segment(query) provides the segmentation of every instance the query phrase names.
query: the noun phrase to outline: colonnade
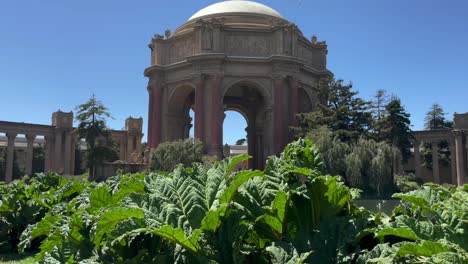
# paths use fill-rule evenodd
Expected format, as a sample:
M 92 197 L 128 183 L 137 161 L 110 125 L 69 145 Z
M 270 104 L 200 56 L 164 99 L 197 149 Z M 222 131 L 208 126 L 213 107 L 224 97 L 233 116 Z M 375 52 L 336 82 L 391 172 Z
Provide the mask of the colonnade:
M 442 129 L 444 130 L 421 131 L 415 132 L 415 140 L 413 141 L 415 174 L 418 179 L 422 177 L 422 167 L 420 148 L 422 143 L 426 142 L 431 144 L 432 162 L 432 177 L 434 183 L 441 183 L 439 152 L 439 146 L 441 142 L 446 141 L 448 144 L 451 154 L 450 166 L 451 176 L 451 184 L 458 185 L 463 185 L 466 175 L 468 160 L 468 135 L 468 131 L 460 130 Z
M 44 136 L 44 172 L 54 172 L 65 175 L 73 175 L 75 170 L 75 151 L 78 141 L 77 131 L 73 126 L 73 112 L 53 112 L 52 119 L 52 125 L 45 125 L 0 121 L 0 133 L 5 133 L 7 140 L 7 155 L 5 175 L 5 182 L 11 182 L 13 179 L 13 173 L 15 146 L 15 141 L 20 134 L 24 135 L 27 143 L 26 148 L 26 167 L 25 174 L 32 175 L 32 168 L 34 149 L 34 144 L 38 136 Z M 110 130 L 112 137 L 120 143 L 120 159 L 129 163 L 142 161 L 139 156 L 142 151 L 141 147 L 143 118 L 126 118 L 125 130 Z M 76 166 L 81 166 L 77 163 Z

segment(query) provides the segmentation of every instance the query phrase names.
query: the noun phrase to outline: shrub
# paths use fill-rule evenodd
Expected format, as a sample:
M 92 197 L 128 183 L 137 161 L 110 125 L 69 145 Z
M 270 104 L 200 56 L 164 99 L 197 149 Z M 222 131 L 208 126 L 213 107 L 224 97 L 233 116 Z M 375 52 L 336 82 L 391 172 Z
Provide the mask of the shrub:
M 177 165 L 181 164 L 185 166 L 189 166 L 195 162 L 202 162 L 203 158 L 203 145 L 200 140 L 188 138 L 188 139 L 161 143 L 152 153 L 151 157 L 150 168 L 153 171 L 164 171 L 168 172 L 174 170 Z

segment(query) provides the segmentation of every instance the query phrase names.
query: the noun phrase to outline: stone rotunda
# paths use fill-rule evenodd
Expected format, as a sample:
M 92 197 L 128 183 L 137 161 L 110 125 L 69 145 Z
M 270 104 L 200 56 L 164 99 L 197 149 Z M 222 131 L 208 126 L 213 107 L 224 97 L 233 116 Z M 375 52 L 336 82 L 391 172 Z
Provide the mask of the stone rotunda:
M 144 73 L 149 79 L 148 89 L 149 95 L 148 141 L 149 148 L 155 148 L 162 142 L 188 138 L 192 122 L 189 113 L 191 108 L 194 112 L 194 125 L 195 137 L 203 141 L 206 154 L 221 157 L 223 144 L 223 128 L 224 112 L 230 110 L 238 111 L 247 121 L 247 130 L 248 153 L 254 158 L 248 163 L 251 168 L 262 168 L 267 157 L 279 153 L 292 137 L 288 127 L 294 125 L 296 113 L 312 111 L 318 102 L 327 99 L 320 95 L 317 85 L 320 79 L 331 75 L 326 66 L 327 47 L 325 42 L 317 42 L 316 38 L 307 39 L 297 27 L 278 12 L 264 5 L 248 1 L 226 1 L 211 5 L 199 11 L 172 33 L 167 29 L 165 36 L 155 35 L 149 46 L 151 50 L 151 66 L 146 69 Z

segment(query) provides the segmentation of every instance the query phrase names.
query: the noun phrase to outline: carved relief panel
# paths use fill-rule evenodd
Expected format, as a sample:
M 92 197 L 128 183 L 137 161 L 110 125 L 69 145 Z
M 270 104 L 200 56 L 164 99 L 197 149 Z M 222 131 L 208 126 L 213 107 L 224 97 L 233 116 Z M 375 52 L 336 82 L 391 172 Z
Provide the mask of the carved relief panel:
M 271 55 L 272 45 L 271 36 L 267 35 L 254 34 L 244 35 L 237 35 L 231 34 L 225 36 L 225 48 L 227 53 L 231 55 L 240 56 L 267 56 Z
M 175 40 L 171 45 L 170 43 L 169 58 L 169 63 L 173 63 L 183 61 L 185 58 L 193 55 L 193 40 L 190 36 L 189 38 L 179 39 L 181 40 Z

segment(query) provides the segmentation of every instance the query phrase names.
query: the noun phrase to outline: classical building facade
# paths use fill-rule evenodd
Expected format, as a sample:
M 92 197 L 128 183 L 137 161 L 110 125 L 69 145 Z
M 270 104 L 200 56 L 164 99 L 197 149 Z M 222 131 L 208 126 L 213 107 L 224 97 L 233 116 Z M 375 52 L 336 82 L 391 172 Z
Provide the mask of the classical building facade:
M 413 149 L 413 157 L 406 166 L 405 170 L 410 171 L 414 171 L 416 177 L 420 178 L 427 182 L 442 183 L 448 183 L 461 186 L 468 181 L 468 113 L 462 114 L 455 113 L 453 129 L 445 129 L 422 131 L 418 131 L 414 132 Z M 432 169 L 424 168 L 420 150 L 423 143 L 430 143 L 432 148 Z M 439 158 L 439 146 L 441 142 L 447 142 L 450 153 L 450 159 L 448 164 L 442 164 Z
M 67 112 L 57 111 L 52 114 L 52 125 L 47 125 L 0 121 L 0 133 L 4 133 L 6 136 L 0 136 L 0 151 L 7 151 L 6 169 L 4 178 L 6 182 L 11 182 L 13 178 L 13 160 L 15 148 L 21 148 L 26 152 L 25 165 L 25 174 L 32 175 L 32 168 L 33 152 L 34 146 L 39 146 L 44 148 L 44 172 L 55 172 L 66 175 L 73 175 L 75 165 L 75 148 L 80 146 L 77 137 L 76 128 L 73 127 L 73 112 Z M 120 153 L 119 159 L 130 163 L 141 161 L 141 142 L 143 135 L 142 131 L 143 119 L 130 117 L 126 119 L 125 130 L 111 130 L 112 138 L 119 143 Z
M 327 46 L 325 42 L 317 42 L 316 36 L 308 40 L 297 27 L 276 11 L 259 3 L 247 1 L 225 1 L 207 7 L 199 11 L 172 33 L 167 29 L 165 36 L 155 35 L 149 46 L 151 50 L 151 65 L 144 72 L 149 79 L 148 87 L 149 97 L 148 132 L 148 143 L 150 148 L 156 148 L 161 142 L 187 138 L 194 122 L 195 137 L 201 140 L 205 146 L 205 153 L 222 157 L 222 143 L 224 112 L 228 110 L 238 111 L 247 121 L 247 130 L 248 153 L 254 157 L 249 167 L 262 168 L 267 156 L 279 153 L 291 138 L 289 126 L 294 125 L 296 113 L 312 111 L 320 100 L 325 100 L 317 87 L 320 79 L 331 75 L 326 66 Z M 194 112 L 194 121 L 188 116 L 191 108 Z

